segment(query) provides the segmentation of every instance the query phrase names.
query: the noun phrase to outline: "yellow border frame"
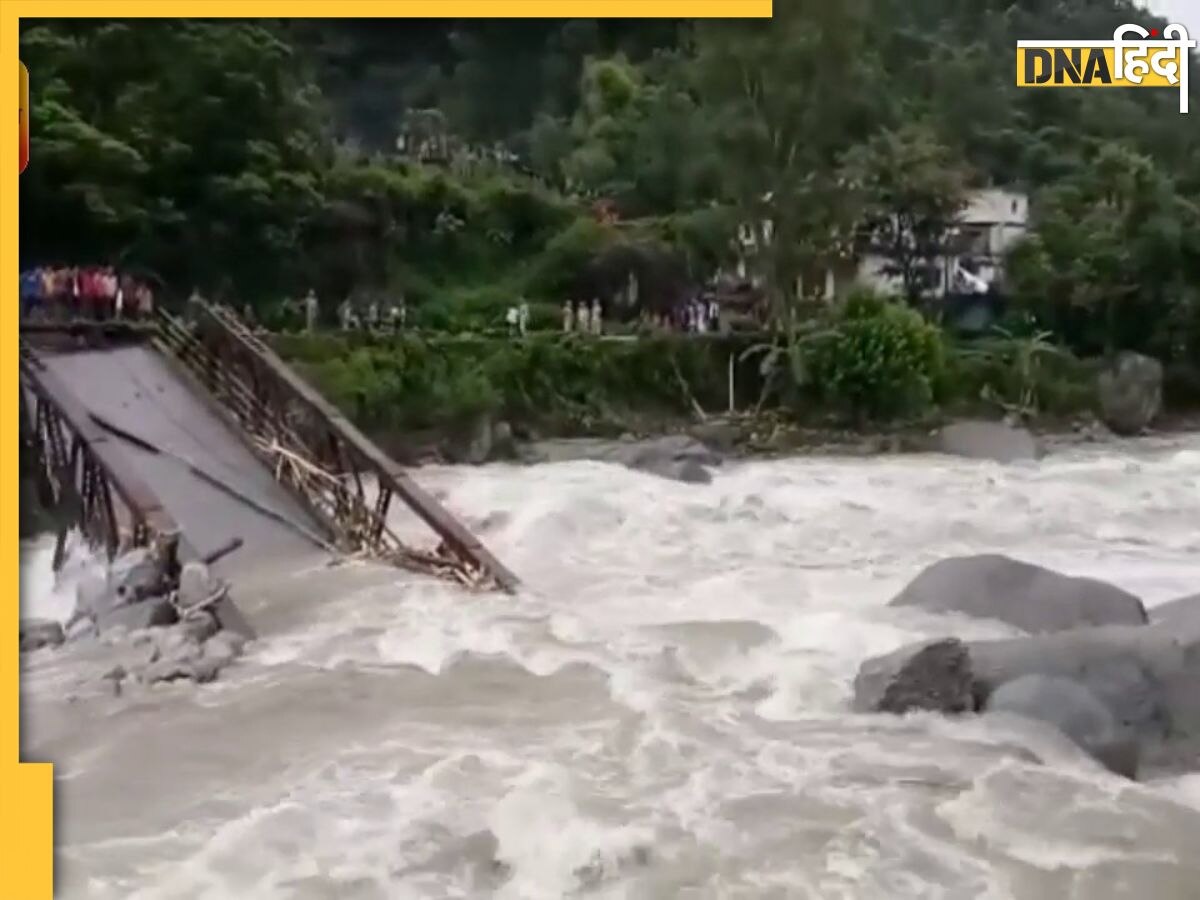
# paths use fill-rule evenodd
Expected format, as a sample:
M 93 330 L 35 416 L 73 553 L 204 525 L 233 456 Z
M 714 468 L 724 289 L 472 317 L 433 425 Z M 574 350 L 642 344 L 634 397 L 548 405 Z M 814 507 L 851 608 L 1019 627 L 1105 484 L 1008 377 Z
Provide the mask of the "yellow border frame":
M 4 0 L 0 5 L 0 51 L 9 97 L 19 86 L 17 72 L 19 19 L 24 18 L 158 17 L 431 18 L 770 18 L 773 0 L 335 0 L 62 0 Z M 9 599 L 0 618 L 0 706 L 0 899 L 39 900 L 53 896 L 53 764 L 20 762 L 18 621 L 19 604 Z M 17 489 L 18 343 L 18 154 L 9 137 L 0 149 L 0 317 L 4 327 L 0 350 L 0 434 L 0 469 L 14 501 L 0 520 L 0 566 L 5 596 L 16 599 L 19 593 Z

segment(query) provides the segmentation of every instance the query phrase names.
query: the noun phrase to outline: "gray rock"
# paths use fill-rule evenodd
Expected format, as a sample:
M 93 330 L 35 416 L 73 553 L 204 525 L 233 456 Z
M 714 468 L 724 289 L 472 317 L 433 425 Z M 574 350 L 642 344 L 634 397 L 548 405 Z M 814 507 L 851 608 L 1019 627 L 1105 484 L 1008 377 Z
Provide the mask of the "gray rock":
M 20 652 L 28 652 L 49 646 L 59 646 L 64 642 L 65 638 L 63 627 L 58 621 L 45 619 L 24 619 L 19 621 L 19 646 Z
M 149 664 L 141 673 L 141 681 L 147 685 L 163 682 L 168 682 L 193 678 L 194 672 L 191 662 L 182 660 L 170 659 L 162 659 Z
M 965 421 L 947 425 L 935 434 L 931 449 L 936 452 L 976 459 L 992 460 L 1003 463 L 1025 460 L 1034 460 L 1041 457 L 1043 450 L 1029 431 L 1006 423 L 986 421 Z
M 180 626 L 176 625 L 169 628 L 160 629 L 155 636 L 153 662 L 166 661 L 189 662 L 199 658 L 202 654 L 202 646 L 191 634 Z
M 951 714 L 974 711 L 977 703 L 975 696 L 976 685 L 967 648 L 961 641 L 951 638 L 926 645 L 912 655 L 889 681 L 873 711 L 901 714 L 915 710 L 934 710 Z
M 206 657 L 202 657 L 189 664 L 189 677 L 194 681 L 198 683 L 210 683 L 216 679 L 222 667 L 217 661 Z
M 507 421 L 497 421 L 491 429 L 491 445 L 490 459 L 515 459 L 518 454 L 512 427 Z
M 625 445 L 616 445 L 610 452 L 609 459 L 636 470 L 687 483 L 702 484 L 711 483 L 712 477 L 706 467 L 721 465 L 722 457 L 703 444 L 686 435 L 669 435 L 649 441 Z
M 1136 778 L 1140 746 L 1129 728 L 1117 722 L 1109 708 L 1082 684 L 1074 680 L 1056 676 L 1026 675 L 1004 683 L 993 692 L 987 703 L 986 711 L 1009 713 L 1041 721 L 1054 726 L 1086 752 L 1114 772 L 1130 779 Z
M 230 664 L 243 652 L 245 641 L 239 634 L 223 630 L 206 641 L 203 647 L 203 657 L 213 662 L 221 668 Z
M 1168 622 L 1174 622 L 1195 627 L 1200 627 L 1200 594 L 1195 594 L 1170 601 L 1149 610 L 1149 615 L 1153 623 Z
M 689 429 L 690 436 L 704 446 L 718 449 L 723 452 L 730 452 L 742 437 L 742 428 L 734 422 L 716 420 L 693 426 Z
M 492 454 L 493 442 L 493 424 L 489 416 L 479 416 L 472 429 L 465 450 L 465 462 L 472 465 L 480 465 L 488 461 Z
M 724 459 L 721 455 L 689 435 L 666 435 L 645 441 L 625 440 L 593 440 L 551 441 L 523 449 L 522 454 L 527 463 L 547 463 L 586 459 L 615 464 L 667 478 L 692 483 L 709 483 L 713 479 L 707 468 L 721 465 Z
M 1163 758 L 1179 758 L 1161 747 L 1200 745 L 1200 628 L 1200 623 L 1167 622 L 1148 626 L 1105 626 L 1001 640 L 966 643 L 970 665 L 971 691 L 980 707 L 986 707 L 994 691 L 1003 684 L 1028 675 L 1054 676 L 1076 681 L 1109 710 L 1118 726 L 1136 737 L 1143 759 L 1148 750 Z M 921 642 L 863 662 L 854 683 L 854 707 L 862 712 L 882 709 L 893 684 L 904 685 L 916 658 L 935 642 Z M 945 684 L 935 682 L 923 689 L 932 700 L 920 708 L 943 709 L 939 698 L 961 693 L 962 666 L 947 673 Z
M 986 554 L 944 559 L 926 568 L 890 602 L 890 606 L 914 606 L 937 613 L 957 612 L 974 617 L 999 620 L 1032 633 L 1051 632 L 1087 626 L 1144 624 L 1149 619 L 1139 598 L 1117 587 L 1095 579 L 1066 576 L 1048 569 L 1001 555 Z
M 683 481 L 685 485 L 708 485 L 713 484 L 713 473 L 694 460 L 686 460 L 682 462 L 674 463 L 669 467 L 659 470 L 657 474 L 679 481 Z
M 680 461 L 685 460 L 694 460 L 702 465 L 716 467 L 722 465 L 723 457 L 706 444 L 686 434 L 674 434 L 643 441 L 636 444 L 633 458 L 630 463 L 636 467 L 638 459 L 647 457 L 669 458 Z
M 246 640 L 241 635 L 227 631 L 219 631 L 202 643 L 196 641 L 198 622 L 186 620 L 171 628 L 156 632 L 152 658 L 148 663 L 134 668 L 142 682 L 150 684 L 180 680 L 189 680 L 198 683 L 207 683 L 216 679 L 220 671 L 233 662 L 242 651 Z
M 129 676 L 139 677 L 142 672 L 157 658 L 157 649 L 151 642 L 139 642 L 137 632 L 128 636 L 123 644 L 117 645 L 115 654 L 117 661 L 115 668 L 124 671 Z
M 1140 434 L 1151 424 L 1162 408 L 1163 366 L 1156 360 L 1140 354 L 1126 351 L 1121 353 L 1099 374 L 1097 384 L 1101 415 L 1105 424 L 1116 434 L 1128 436 Z

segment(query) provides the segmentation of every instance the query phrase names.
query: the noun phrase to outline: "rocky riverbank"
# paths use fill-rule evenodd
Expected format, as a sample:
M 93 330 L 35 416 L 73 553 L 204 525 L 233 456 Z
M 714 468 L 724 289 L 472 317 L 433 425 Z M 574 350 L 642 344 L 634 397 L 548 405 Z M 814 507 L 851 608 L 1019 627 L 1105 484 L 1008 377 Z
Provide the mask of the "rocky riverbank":
M 586 459 L 614 463 L 689 483 L 708 483 L 714 470 L 726 461 L 814 456 L 870 456 L 907 453 L 944 453 L 962 457 L 1011 462 L 1078 447 L 1125 440 L 1092 415 L 1065 419 L 1041 419 L 1023 425 L 1014 418 L 934 420 L 871 430 L 857 430 L 831 425 L 804 425 L 775 415 L 710 417 L 701 423 L 683 422 L 641 423 L 642 429 L 610 436 L 545 439 L 530 431 L 482 418 L 469 433 L 420 435 L 401 442 L 383 440 L 386 448 L 408 464 L 480 464 L 499 461 L 533 464 Z M 1145 436 L 1161 436 L 1200 431 L 1200 415 L 1161 416 Z
M 227 597 L 228 586 L 215 576 L 203 562 L 188 562 L 182 567 L 177 586 L 164 582 L 161 564 L 150 549 L 136 549 L 115 560 L 104 573 L 93 573 L 83 578 L 77 587 L 75 609 L 65 624 L 49 619 L 22 619 L 19 628 L 21 654 L 51 651 L 64 645 L 89 648 L 98 668 L 91 682 L 119 694 L 128 687 L 147 687 L 163 682 L 186 680 L 199 683 L 212 681 L 241 654 L 247 639 L 223 626 L 218 610 Z

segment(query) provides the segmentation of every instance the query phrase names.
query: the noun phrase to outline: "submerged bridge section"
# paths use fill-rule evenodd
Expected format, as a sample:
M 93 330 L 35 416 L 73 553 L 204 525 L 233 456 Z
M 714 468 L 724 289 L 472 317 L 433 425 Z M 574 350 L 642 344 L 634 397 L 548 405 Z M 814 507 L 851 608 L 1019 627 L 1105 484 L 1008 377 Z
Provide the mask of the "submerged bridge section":
M 23 323 L 21 369 L 22 437 L 37 463 L 35 474 L 42 502 L 58 513 L 59 561 L 67 532 L 77 529 L 112 556 L 134 545 L 161 546 L 175 568 L 188 558 L 207 559 L 230 581 L 269 560 L 275 566 L 322 553 L 369 558 L 460 582 L 474 588 L 516 590 L 519 581 L 447 511 L 227 311 L 201 302 L 191 304 L 188 323 L 166 314 L 146 324 Z M 411 509 L 439 542 L 435 547 L 417 548 L 398 538 L 388 515 L 397 507 Z M 217 612 L 227 627 L 250 630 L 230 602 Z

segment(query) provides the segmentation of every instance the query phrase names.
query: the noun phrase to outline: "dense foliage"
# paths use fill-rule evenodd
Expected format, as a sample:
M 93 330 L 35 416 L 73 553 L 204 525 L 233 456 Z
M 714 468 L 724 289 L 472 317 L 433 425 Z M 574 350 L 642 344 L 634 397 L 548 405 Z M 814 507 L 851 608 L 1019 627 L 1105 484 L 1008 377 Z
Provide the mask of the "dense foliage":
M 299 366 L 328 396 L 376 433 L 463 425 L 483 414 L 498 416 L 554 434 L 623 430 L 632 420 L 645 415 L 670 418 L 692 414 L 693 402 L 710 411 L 724 410 L 729 402 L 728 361 L 743 344 L 736 338 L 691 339 L 681 336 L 633 341 L 595 341 L 582 336 L 539 335 L 520 340 L 505 338 L 455 338 L 407 334 L 391 337 L 282 335 L 274 340 L 282 357 Z M 736 373 L 734 402 L 744 407 L 759 387 L 752 368 Z
M 315 286 L 327 314 L 350 293 L 404 294 L 426 324 L 473 330 L 497 323 L 505 305 L 524 295 L 547 317 L 566 296 L 614 287 L 616 267 L 636 268 L 656 287 L 642 291 L 643 302 L 659 302 L 734 259 L 738 224 L 749 225 L 756 242 L 745 260 L 763 279 L 781 322 L 803 284 L 851 257 L 864 222 L 913 298 L 921 263 L 942 250 L 946 226 L 973 186 L 1016 184 L 1031 191 L 1037 229 L 1012 266 L 1014 293 L 1041 326 L 1085 353 L 1130 346 L 1175 359 L 1200 355 L 1200 132 L 1181 119 L 1169 91 L 1024 91 L 1013 86 L 1013 44 L 1022 37 L 1103 38 L 1124 21 L 1153 22 L 1128 0 L 780 0 L 771 22 L 512 21 L 28 20 L 22 24 L 21 54 L 32 74 L 32 157 L 21 183 L 22 251 L 25 262 L 103 260 L 155 274 L 177 291 L 200 288 L 263 310 Z M 603 197 L 621 214 L 618 224 L 597 221 L 593 203 Z
M 866 294 L 857 294 L 834 312 L 831 330 L 814 338 L 807 349 L 808 367 L 812 382 L 821 397 L 832 405 L 844 407 L 859 417 L 890 417 L 924 410 L 932 404 L 935 385 L 942 374 L 944 350 L 941 333 L 912 309 Z

